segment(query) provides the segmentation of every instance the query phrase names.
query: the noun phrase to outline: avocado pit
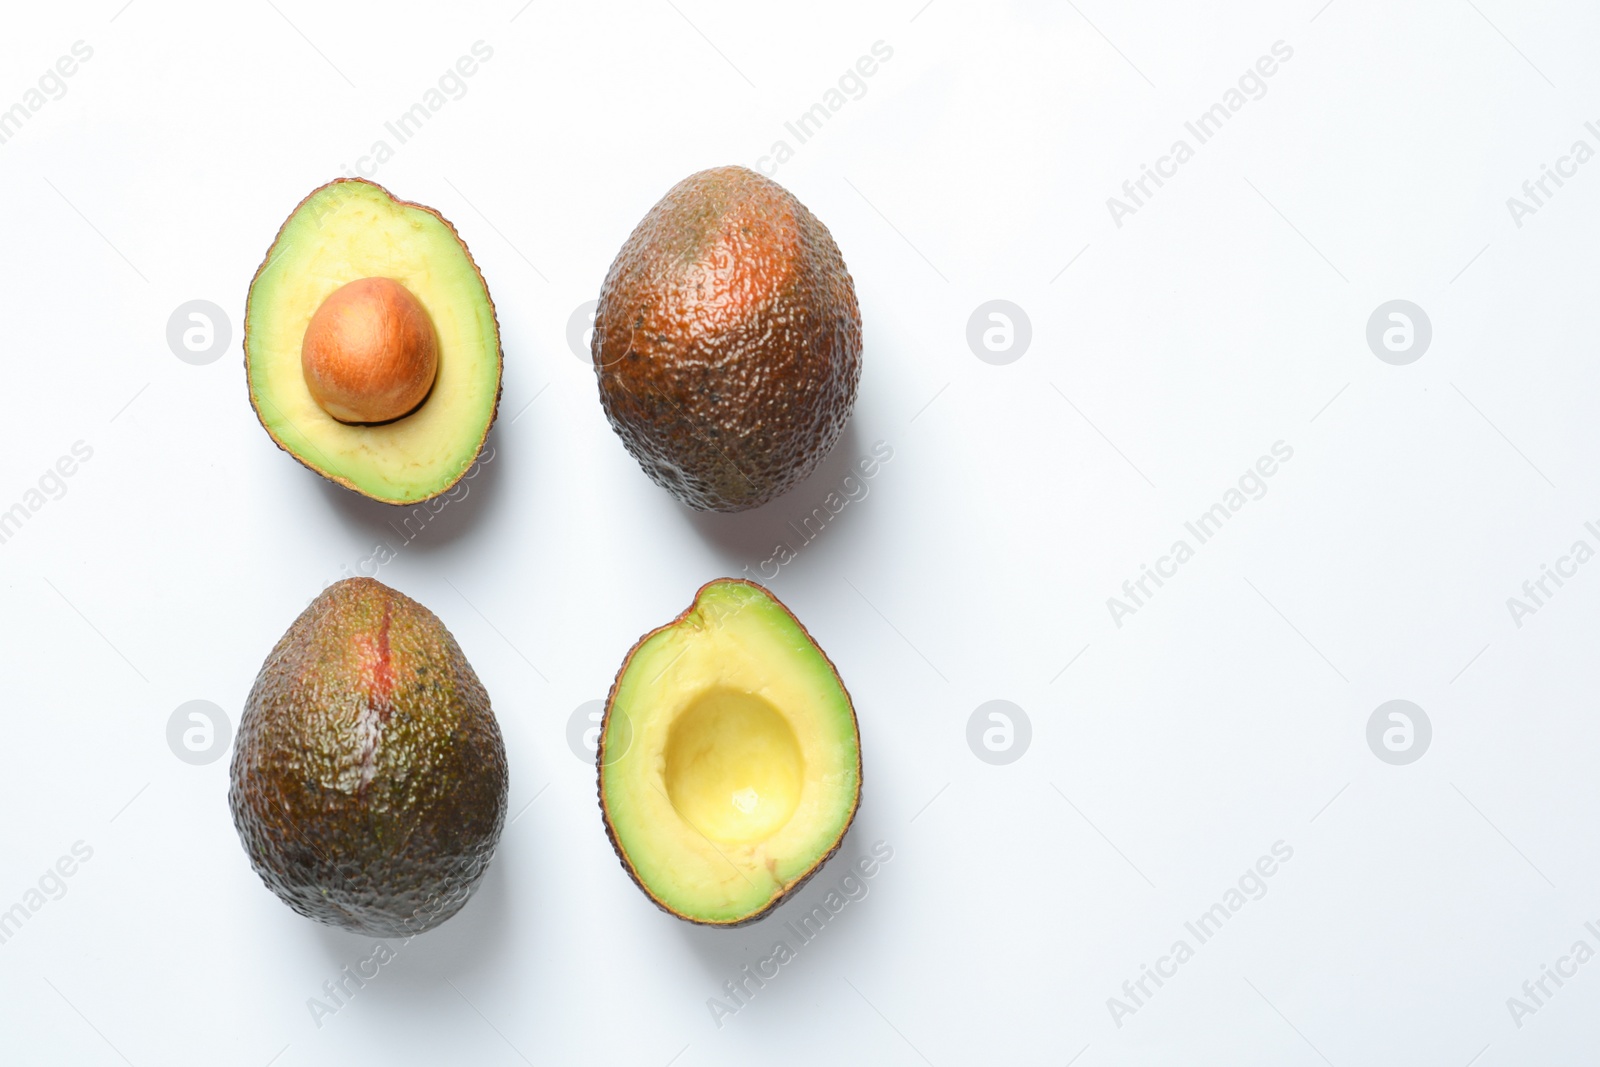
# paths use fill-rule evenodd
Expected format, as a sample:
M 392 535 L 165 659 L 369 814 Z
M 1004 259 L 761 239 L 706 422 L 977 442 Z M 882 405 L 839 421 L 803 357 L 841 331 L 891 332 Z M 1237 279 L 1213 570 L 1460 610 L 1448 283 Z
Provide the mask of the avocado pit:
M 390 422 L 414 411 L 430 393 L 438 370 L 438 341 L 432 320 L 418 299 L 401 283 L 386 277 L 366 277 L 345 284 L 328 296 L 313 314 L 304 334 L 301 353 L 303 378 L 313 398 L 333 418 L 343 423 L 365 424 Z
M 664 773 L 668 796 L 680 817 L 708 838 L 728 844 L 757 844 L 773 836 L 789 820 L 798 806 L 804 782 L 804 757 L 792 727 L 782 712 L 760 695 L 718 686 L 694 698 L 668 727 Z

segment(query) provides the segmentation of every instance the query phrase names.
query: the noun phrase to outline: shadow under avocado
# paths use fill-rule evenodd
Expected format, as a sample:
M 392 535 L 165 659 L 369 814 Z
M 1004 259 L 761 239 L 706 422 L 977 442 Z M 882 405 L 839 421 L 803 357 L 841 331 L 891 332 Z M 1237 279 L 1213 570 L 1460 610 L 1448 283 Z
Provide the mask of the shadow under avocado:
M 742 576 L 742 569 L 750 566 L 753 580 L 763 581 L 758 564 L 772 556 L 778 544 L 796 545 L 806 539 L 797 526 L 811 516 L 813 508 L 826 510 L 823 503 L 830 492 L 841 492 L 845 476 L 861 477 L 856 465 L 864 452 L 855 418 L 850 419 L 828 456 L 808 478 L 776 499 L 749 511 L 727 514 L 696 510 L 680 504 L 678 509 L 692 527 L 722 559 L 730 576 Z M 829 521 L 845 521 L 847 508 Z
M 497 958 L 510 949 L 511 893 L 507 865 L 501 856 L 500 861 L 492 863 L 475 893 L 462 910 L 439 927 L 413 939 L 404 950 L 405 963 L 396 975 L 395 988 L 421 987 L 433 992 L 445 978 L 492 967 Z
M 717 997 L 731 1004 L 723 987 L 724 981 L 742 979 L 741 968 L 771 957 L 778 942 L 786 944 L 795 957 L 781 965 L 777 976 L 762 976 L 768 985 L 780 979 L 783 971 L 803 957 L 817 953 L 824 944 L 843 944 L 850 936 L 847 931 L 860 920 L 854 914 L 871 895 L 871 880 L 863 877 L 857 863 L 870 857 L 871 831 L 861 828 L 858 816 L 836 854 L 798 891 L 790 894 L 781 904 L 755 923 L 731 929 L 693 924 L 662 913 L 662 919 L 677 924 L 679 935 L 701 964 L 707 997 Z M 838 913 L 830 913 L 821 901 L 832 891 L 847 902 Z M 851 876 L 858 889 L 853 900 L 844 879 Z M 812 913 L 819 909 L 829 917 L 820 924 Z M 801 919 L 811 918 L 803 927 Z
M 479 457 L 453 489 L 432 501 L 407 505 L 394 505 L 378 502 L 321 477 L 317 478 L 324 495 L 349 526 L 365 531 L 365 538 L 382 540 L 394 551 L 415 550 L 427 553 L 447 546 L 481 523 L 496 499 L 507 458 L 496 445 L 496 434 L 492 430 Z
M 427 989 L 434 996 L 443 978 L 489 966 L 507 949 L 510 894 L 504 862 L 492 862 L 475 892 L 459 912 L 435 928 L 409 937 L 385 937 L 314 923 L 314 935 L 326 959 L 326 979 L 332 980 L 341 999 L 381 1001 L 407 997 L 418 988 Z M 307 993 L 336 1008 L 324 989 L 318 988 Z M 381 943 L 388 947 L 389 957 L 373 959 L 375 949 Z M 342 979 L 346 986 L 342 992 L 337 989 Z M 362 983 L 358 986 L 351 973 Z

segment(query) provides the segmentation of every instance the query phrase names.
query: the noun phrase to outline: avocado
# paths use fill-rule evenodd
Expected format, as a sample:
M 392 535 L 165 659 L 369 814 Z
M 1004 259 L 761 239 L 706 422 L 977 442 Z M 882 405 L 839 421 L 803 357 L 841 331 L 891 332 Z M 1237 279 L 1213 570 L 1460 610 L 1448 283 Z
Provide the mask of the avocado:
M 597 753 L 600 804 L 607 833 L 625 870 L 654 903 L 671 914 L 696 923 L 734 927 L 758 919 L 808 880 L 837 851 L 859 805 L 861 782 L 859 733 L 853 706 L 834 666 L 794 616 L 764 587 L 741 579 L 720 579 L 703 586 L 685 613 L 641 638 L 628 654 L 609 693 Z
M 284 223 L 251 283 L 245 316 L 244 349 L 250 397 L 258 417 L 274 442 L 310 469 L 336 483 L 383 503 L 412 504 L 449 492 L 476 460 L 496 415 L 501 391 L 502 353 L 494 305 L 477 266 L 453 226 L 430 208 L 397 199 L 381 186 L 361 179 L 338 179 L 309 193 Z
M 489 697 L 451 634 L 429 609 L 374 579 L 353 577 L 330 586 L 297 618 L 266 658 L 245 704 L 233 753 L 229 801 L 236 829 L 258 875 L 291 909 L 320 922 L 379 936 L 413 935 L 446 921 L 467 902 L 489 865 L 504 824 L 508 786 L 506 755 Z
M 812 472 L 836 443 L 853 409 L 861 371 L 861 319 L 851 277 L 827 228 L 784 187 L 744 167 L 730 166 L 701 171 L 675 184 L 635 228 L 610 267 L 598 301 L 591 347 L 602 405 L 615 431 L 648 476 L 691 508 L 729 513 L 759 506 L 791 488 Z

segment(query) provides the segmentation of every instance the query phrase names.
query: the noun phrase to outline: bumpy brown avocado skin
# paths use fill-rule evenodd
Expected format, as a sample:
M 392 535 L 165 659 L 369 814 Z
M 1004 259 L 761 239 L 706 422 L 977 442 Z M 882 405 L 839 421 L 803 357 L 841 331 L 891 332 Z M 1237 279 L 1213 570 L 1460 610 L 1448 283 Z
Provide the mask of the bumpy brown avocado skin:
M 603 408 L 627 449 L 652 479 L 695 509 L 730 512 L 756 507 L 787 491 L 813 471 L 835 444 L 853 408 L 861 371 L 861 321 L 852 280 L 828 229 L 782 186 L 744 167 L 724 167 L 699 172 L 676 184 L 636 227 L 608 271 L 598 304 L 591 346 Z
M 330 586 L 296 620 L 268 656 L 246 702 L 233 755 L 229 800 L 236 827 L 254 868 L 269 888 L 294 910 L 317 921 L 380 936 L 412 935 L 444 922 L 463 907 L 487 870 L 504 823 L 508 786 L 505 750 L 487 694 L 450 633 L 429 609 L 375 580 L 355 577 Z

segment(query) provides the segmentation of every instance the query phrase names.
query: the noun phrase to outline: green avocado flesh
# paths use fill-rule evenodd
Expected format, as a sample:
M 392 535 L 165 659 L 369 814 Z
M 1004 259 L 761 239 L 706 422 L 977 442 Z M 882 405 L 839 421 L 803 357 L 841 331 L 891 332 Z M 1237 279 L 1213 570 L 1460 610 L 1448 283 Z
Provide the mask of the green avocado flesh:
M 627 872 L 658 905 L 681 918 L 705 924 L 734 925 L 760 917 L 809 878 L 838 847 L 859 803 L 861 772 L 858 729 L 852 704 L 831 662 L 789 611 L 761 585 L 725 578 L 702 588 L 687 613 L 640 639 L 620 671 L 609 698 L 598 752 L 600 800 L 607 830 Z
M 339 484 L 383 502 L 407 505 L 447 492 L 474 463 L 494 418 L 499 400 L 502 362 L 495 310 L 478 268 L 452 226 L 431 209 L 395 199 L 378 184 L 342 178 L 311 193 L 285 222 L 250 287 L 245 324 L 246 365 L 252 404 L 273 440 L 309 468 Z M 431 393 L 413 413 L 383 424 L 346 424 L 324 411 L 308 389 L 302 368 L 302 342 L 310 319 L 330 294 L 350 282 L 371 277 L 394 279 L 413 295 L 431 318 L 438 341 L 438 371 Z
M 257 875 L 292 909 L 317 921 L 380 936 L 412 935 L 442 923 L 463 907 L 488 868 L 504 823 L 508 783 L 504 745 L 487 694 L 450 633 L 428 609 L 373 579 L 352 578 L 328 587 L 293 624 L 269 654 L 246 701 L 233 754 L 229 800 L 235 825 Z

